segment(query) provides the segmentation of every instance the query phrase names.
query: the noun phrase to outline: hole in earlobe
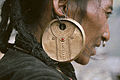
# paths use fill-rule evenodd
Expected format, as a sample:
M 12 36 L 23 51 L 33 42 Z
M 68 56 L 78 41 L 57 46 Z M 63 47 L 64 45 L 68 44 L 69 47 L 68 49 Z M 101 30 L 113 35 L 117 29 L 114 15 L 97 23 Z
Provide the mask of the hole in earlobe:
M 66 29 L 66 25 L 63 23 L 62 22 L 59 26 L 59 27 L 61 30 L 65 30 Z

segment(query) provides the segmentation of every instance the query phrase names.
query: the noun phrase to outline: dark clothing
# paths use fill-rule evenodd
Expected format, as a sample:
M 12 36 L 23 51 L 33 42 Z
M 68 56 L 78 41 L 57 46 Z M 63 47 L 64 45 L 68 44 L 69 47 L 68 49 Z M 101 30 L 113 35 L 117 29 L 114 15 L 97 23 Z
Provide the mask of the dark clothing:
M 36 3 L 38 5 L 44 5 L 43 3 L 39 4 L 39 2 L 40 0 L 35 1 L 31 0 L 23 0 L 6 0 L 2 8 L 2 12 L 1 14 L 2 20 L 0 24 L 0 51 L 4 53 L 5 53 L 5 55 L 0 61 L 0 80 L 69 80 L 69 78 L 72 78 L 73 80 L 77 80 L 76 79 L 73 66 L 69 63 L 59 63 L 51 59 L 45 52 L 42 48 L 41 44 L 37 42 L 37 40 L 34 35 L 33 35 L 29 32 L 28 28 L 32 26 L 33 27 L 31 24 L 31 22 L 33 22 L 32 24 L 37 25 L 34 23 L 37 23 L 40 17 L 39 13 L 44 9 L 41 9 L 41 8 L 37 6 L 35 7 Z M 18 33 L 16 37 L 15 42 L 14 44 L 9 44 L 8 41 L 11 33 L 13 29 L 16 29 Z M 33 14 L 32 17 L 25 13 L 34 14 L 36 15 L 34 16 Z M 34 5 L 29 4 L 32 3 L 33 4 L 32 2 L 35 2 Z M 9 23 L 8 25 L 8 21 L 10 19 Z M 60 69 L 60 71 L 56 70 L 59 69 Z M 31 2 L 29 3 L 28 1 L 29 1 Z M 30 12 L 27 11 L 31 10 L 30 11 Z M 23 2 L 24 4 L 21 3 Z M 15 48 L 18 47 L 17 49 Z M 31 13 L 32 12 L 34 13 Z M 21 49 L 18 49 L 19 48 Z M 23 52 L 24 51 L 26 52 Z
M 9 49 L 7 53 L 5 55 L 0 61 L 0 80 L 70 80 L 67 76 L 58 71 L 58 70 L 51 67 L 49 67 L 40 60 L 36 58 L 35 57 L 18 50 Z

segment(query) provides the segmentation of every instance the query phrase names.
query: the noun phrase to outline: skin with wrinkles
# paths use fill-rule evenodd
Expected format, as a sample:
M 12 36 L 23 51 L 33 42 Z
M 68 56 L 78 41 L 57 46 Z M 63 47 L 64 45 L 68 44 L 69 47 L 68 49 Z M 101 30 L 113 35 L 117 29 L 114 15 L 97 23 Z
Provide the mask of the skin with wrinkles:
M 102 40 L 107 41 L 108 41 L 110 37 L 109 26 L 107 21 L 109 16 L 109 12 L 110 13 L 112 12 L 112 8 L 113 2 L 112 0 L 100 0 L 100 3 L 95 2 L 95 0 L 89 0 L 87 8 L 87 14 L 85 18 L 83 20 L 81 25 L 82 25 L 85 31 L 87 37 L 86 38 L 86 46 L 84 51 L 83 54 L 86 54 L 90 56 L 95 55 L 96 53 L 95 47 L 99 47 L 101 43 Z M 81 55 L 76 61 L 79 63 L 87 64 L 89 61 L 89 57 L 87 57 L 83 55 Z
M 91 55 L 92 56 L 96 54 L 96 52 L 95 47 L 99 47 L 101 43 L 101 41 L 108 41 L 110 37 L 109 26 L 107 21 L 109 17 L 109 16 L 112 12 L 113 0 L 88 0 L 86 8 L 86 13 L 84 17 L 81 14 L 82 11 L 84 11 L 79 4 L 80 1 L 76 0 L 69 0 L 68 9 L 68 17 L 69 17 L 75 20 L 81 24 L 85 32 L 86 37 L 86 41 L 85 48 L 83 52 L 75 61 L 79 63 L 84 65 L 88 63 Z M 52 19 L 51 15 L 53 15 L 52 12 L 53 14 L 52 7 L 54 10 L 55 14 L 59 16 L 63 16 L 64 15 L 61 10 L 65 10 L 66 11 L 66 9 L 64 9 L 64 6 L 67 4 L 60 6 L 58 5 L 64 3 L 65 3 L 66 0 L 50 0 L 42 7 L 47 7 L 39 14 L 43 14 L 42 15 L 39 20 L 39 24 L 37 25 L 36 30 L 34 33 L 34 34 L 39 42 L 41 43 L 41 38 L 44 31 L 47 26 L 47 25 Z M 81 19 L 82 16 L 82 21 Z

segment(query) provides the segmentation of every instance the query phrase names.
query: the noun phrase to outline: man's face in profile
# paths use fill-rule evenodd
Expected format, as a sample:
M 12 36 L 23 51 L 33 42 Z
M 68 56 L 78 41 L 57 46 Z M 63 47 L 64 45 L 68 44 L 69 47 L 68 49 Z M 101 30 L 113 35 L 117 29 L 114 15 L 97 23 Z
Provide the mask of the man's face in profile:
M 109 16 L 112 12 L 113 0 L 88 0 L 87 8 L 86 12 L 87 10 L 87 13 L 85 17 L 83 19 L 81 24 L 83 27 L 85 31 L 86 37 L 86 44 L 85 48 L 83 52 L 76 61 L 77 62 L 81 64 L 87 64 L 89 61 L 90 56 L 92 56 L 96 54 L 96 52 L 95 48 L 100 46 L 102 41 L 108 41 L 110 37 L 109 26 L 107 21 L 108 21 Z M 79 17 L 80 15 L 78 14 L 74 14 Z
M 112 12 L 113 0 L 68 0 L 69 1 L 68 8 L 68 17 L 69 17 L 73 19 L 74 19 L 80 23 L 81 21 L 81 24 L 85 32 L 86 38 L 86 43 L 85 48 L 82 54 L 80 54 L 80 55 L 75 61 L 81 64 L 87 64 L 89 61 L 90 56 L 92 56 L 96 54 L 96 52 L 95 48 L 100 46 L 101 45 L 101 41 L 108 41 L 110 37 L 109 28 L 108 22 L 107 21 L 109 17 L 109 16 Z M 39 32 L 40 32 L 46 28 L 46 23 L 51 21 L 51 14 L 53 13 L 49 14 L 48 13 L 52 12 L 51 9 L 51 8 L 48 4 L 48 8 L 48 9 L 45 10 L 47 11 L 42 10 L 45 12 L 41 12 L 42 15 L 45 14 L 44 16 L 41 16 L 41 20 L 43 19 L 43 22 L 42 20 L 39 26 L 44 25 L 42 28 L 45 28 L 43 29 L 38 29 L 36 37 L 38 37 L 38 41 L 40 42 L 41 37 Z M 53 7 L 52 8 L 54 8 L 55 13 L 59 16 L 63 16 L 62 9 L 61 11 L 61 6 L 59 6 L 59 3 L 61 3 L 65 1 L 68 1 L 66 0 L 48 0 L 51 2 L 53 1 L 54 3 Z M 87 8 L 85 9 L 83 9 L 83 11 L 85 10 L 86 12 L 85 16 L 82 19 L 82 23 L 80 17 L 82 16 L 81 13 L 81 9 L 79 3 L 82 3 L 80 4 L 85 5 L 84 2 L 87 2 L 88 1 L 87 6 Z M 47 6 L 43 5 L 45 7 L 47 7 Z M 42 9 L 44 9 L 43 6 Z M 47 2 L 46 3 L 47 5 Z M 48 11 L 49 10 L 51 11 Z

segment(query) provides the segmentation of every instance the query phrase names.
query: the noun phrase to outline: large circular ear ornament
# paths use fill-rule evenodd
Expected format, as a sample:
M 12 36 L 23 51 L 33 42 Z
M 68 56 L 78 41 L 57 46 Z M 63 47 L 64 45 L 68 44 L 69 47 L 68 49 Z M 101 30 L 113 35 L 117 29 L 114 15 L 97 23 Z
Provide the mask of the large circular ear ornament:
M 60 18 L 59 20 L 57 19 L 54 20 L 50 22 L 50 23 L 44 32 L 42 38 L 42 44 L 43 48 L 48 55 L 48 56 L 54 60 L 61 62 L 69 62 L 76 59 L 78 57 L 79 57 L 80 54 L 83 50 L 85 43 L 85 35 L 84 31 L 82 27 L 79 23 L 72 19 L 68 18 Z

